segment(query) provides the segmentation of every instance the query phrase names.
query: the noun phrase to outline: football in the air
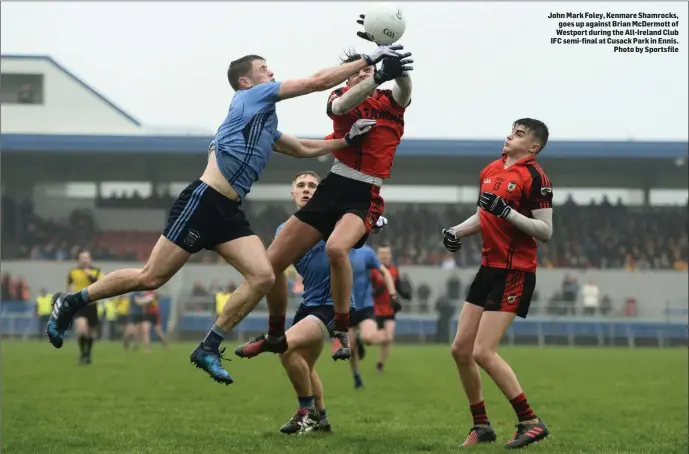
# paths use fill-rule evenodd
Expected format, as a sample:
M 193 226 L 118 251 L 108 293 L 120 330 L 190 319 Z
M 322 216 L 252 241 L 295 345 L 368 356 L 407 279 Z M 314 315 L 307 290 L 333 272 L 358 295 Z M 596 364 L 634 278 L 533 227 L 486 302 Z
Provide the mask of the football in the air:
M 400 8 L 394 4 L 390 3 L 378 3 L 365 13 L 364 26 L 365 32 L 369 34 L 376 43 L 380 45 L 389 45 L 394 43 L 400 39 L 404 33 L 406 28 L 406 23 L 404 17 Z

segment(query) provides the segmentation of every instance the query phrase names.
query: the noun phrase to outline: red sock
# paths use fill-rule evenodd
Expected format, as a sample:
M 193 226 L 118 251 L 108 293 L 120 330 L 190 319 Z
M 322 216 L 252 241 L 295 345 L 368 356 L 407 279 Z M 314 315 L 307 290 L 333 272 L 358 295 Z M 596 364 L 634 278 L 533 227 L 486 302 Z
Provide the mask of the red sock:
M 334 331 L 343 332 L 347 332 L 349 328 L 349 312 L 341 313 L 335 312 L 334 323 Z
M 535 414 L 531 408 L 524 394 L 522 393 L 509 401 L 512 405 L 517 416 L 520 422 L 522 421 L 531 420 L 536 418 Z
M 284 336 L 285 332 L 285 319 L 286 319 L 285 315 L 276 316 L 270 315 L 269 318 L 269 328 L 268 335 L 272 337 L 279 337 Z
M 470 410 L 472 414 L 473 420 L 474 425 L 488 425 L 489 421 L 487 415 L 484 400 L 476 404 L 470 405 Z

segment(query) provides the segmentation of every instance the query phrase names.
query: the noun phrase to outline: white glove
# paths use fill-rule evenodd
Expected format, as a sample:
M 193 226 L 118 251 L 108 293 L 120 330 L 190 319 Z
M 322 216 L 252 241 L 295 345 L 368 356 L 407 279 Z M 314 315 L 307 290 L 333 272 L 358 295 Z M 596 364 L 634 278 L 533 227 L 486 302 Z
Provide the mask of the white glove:
M 382 228 L 388 224 L 388 220 L 383 216 L 380 216 L 376 222 L 375 226 L 373 228 L 371 232 L 375 234 L 380 232 Z
M 376 120 L 366 119 L 358 119 L 352 126 L 348 134 L 344 138 L 349 145 L 355 140 L 360 137 L 369 132 L 372 127 L 376 124 Z
M 408 53 L 400 52 L 403 48 L 403 46 L 399 44 L 394 44 L 390 45 L 381 45 L 377 47 L 375 51 L 367 55 L 362 53 L 362 58 L 365 59 L 368 65 L 374 65 L 383 60 L 383 58 L 390 57 L 399 59 L 408 57 L 412 54 Z

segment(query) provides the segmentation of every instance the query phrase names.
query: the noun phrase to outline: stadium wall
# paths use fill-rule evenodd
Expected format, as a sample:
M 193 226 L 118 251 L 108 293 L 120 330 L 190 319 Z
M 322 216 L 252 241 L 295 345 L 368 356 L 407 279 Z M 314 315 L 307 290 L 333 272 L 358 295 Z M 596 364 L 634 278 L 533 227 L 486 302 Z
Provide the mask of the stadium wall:
M 540 295 L 540 304 L 544 305 L 551 295 L 560 289 L 566 274 L 576 276 L 581 286 L 591 279 L 599 286 L 602 295 L 607 294 L 612 298 L 616 309 L 627 297 L 634 297 L 638 300 L 639 316 L 646 319 L 665 320 L 667 307 L 686 309 L 689 299 L 689 274 L 673 271 L 628 272 L 623 270 L 594 270 L 586 271 L 575 269 L 543 269 L 538 272 L 537 289 Z M 52 290 L 64 288 L 67 273 L 72 264 L 71 262 L 41 262 L 40 261 L 3 261 L 3 272 L 25 277 L 33 294 L 43 287 Z M 197 280 L 208 286 L 214 280 L 224 285 L 230 281 L 240 284 L 243 278 L 237 271 L 228 266 L 197 264 L 187 264 L 182 271 L 162 288 L 161 292 L 175 299 L 186 295 Z M 436 298 L 445 293 L 447 278 L 456 271 L 428 266 L 404 266 L 400 268 L 401 274 L 408 275 L 415 289 L 424 281 L 432 288 L 431 301 L 435 302 Z M 99 264 L 105 272 L 123 268 L 137 268 L 143 265 L 135 262 L 104 262 Z M 462 284 L 462 294 L 465 294 L 475 274 L 475 269 L 456 269 Z

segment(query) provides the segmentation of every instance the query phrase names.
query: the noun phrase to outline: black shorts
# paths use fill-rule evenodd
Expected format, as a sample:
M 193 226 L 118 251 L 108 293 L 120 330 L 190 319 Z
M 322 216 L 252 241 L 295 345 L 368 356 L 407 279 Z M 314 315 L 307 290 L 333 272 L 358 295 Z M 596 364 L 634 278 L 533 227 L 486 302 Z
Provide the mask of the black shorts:
M 97 304 L 89 304 L 76 313 L 75 318 L 86 318 L 89 327 L 97 327 L 101 324 L 98 315 L 98 309 Z
M 235 201 L 224 196 L 200 180 L 197 180 L 183 190 L 173 205 L 163 235 L 169 240 L 189 253 L 195 253 L 203 249 L 211 250 L 217 245 L 254 234 L 241 208 L 241 202 Z
M 466 302 L 482 307 L 487 311 L 511 312 L 522 318 L 526 318 L 535 288 L 536 280 L 535 273 L 518 270 L 511 270 L 481 266 L 470 287 Z
M 383 316 L 375 316 L 375 319 L 379 330 L 381 330 L 385 328 L 385 322 L 389 320 L 395 321 L 395 315 L 385 315 Z
M 364 321 L 370 319 L 374 319 L 374 307 L 368 307 L 359 310 L 355 310 L 350 313 L 350 327 L 356 327 L 360 325 Z
M 146 313 L 143 313 L 139 314 L 132 314 L 131 317 L 131 322 L 135 324 L 141 323 L 147 321 L 153 324 L 155 323 L 155 315 L 153 314 Z
M 323 236 L 326 241 L 334 230 L 337 223 L 345 214 L 351 213 L 360 217 L 363 221 L 366 228 L 366 233 L 354 247 L 359 248 L 365 244 L 371 231 L 384 210 L 384 202 L 380 195 L 380 188 L 375 185 L 344 177 L 330 172 L 319 184 L 318 189 L 304 207 L 295 213 L 296 218 L 318 230 Z
M 293 319 L 292 326 L 293 326 L 310 315 L 312 315 L 319 319 L 327 328 L 331 338 L 333 334 L 335 313 L 333 305 L 309 306 L 302 304 L 298 307 Z M 352 316 L 353 308 L 350 311 L 350 321 Z
M 128 315 L 118 315 L 117 322 L 117 324 L 124 325 L 125 325 L 130 322 L 130 316 Z

